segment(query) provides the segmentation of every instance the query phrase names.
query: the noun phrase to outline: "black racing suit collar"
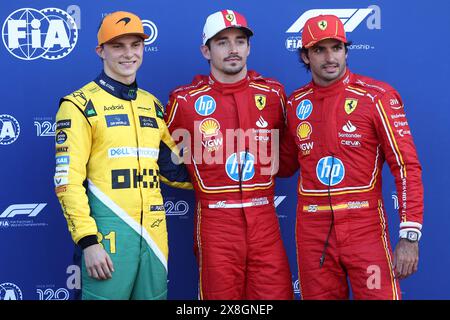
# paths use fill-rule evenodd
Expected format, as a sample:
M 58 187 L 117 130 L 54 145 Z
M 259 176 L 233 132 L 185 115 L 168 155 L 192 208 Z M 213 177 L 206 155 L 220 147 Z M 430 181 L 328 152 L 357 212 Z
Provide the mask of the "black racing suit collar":
M 126 85 L 113 79 L 106 75 L 106 74 L 103 70 L 98 77 L 93 81 L 96 83 L 103 89 L 112 95 L 118 98 L 125 100 L 135 100 L 137 96 L 137 91 L 138 89 L 136 80 L 131 85 Z

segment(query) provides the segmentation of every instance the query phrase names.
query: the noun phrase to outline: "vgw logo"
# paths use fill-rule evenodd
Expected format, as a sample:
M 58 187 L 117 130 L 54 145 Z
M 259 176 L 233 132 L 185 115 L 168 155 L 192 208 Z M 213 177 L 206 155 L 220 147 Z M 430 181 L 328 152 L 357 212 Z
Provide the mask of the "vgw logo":
M 67 12 L 57 8 L 46 8 L 41 10 L 37 10 L 32 8 L 21 8 L 10 14 L 6 19 L 3 25 L 2 32 L 3 42 L 7 50 L 15 57 L 24 60 L 34 60 L 40 58 L 51 60 L 60 59 L 69 54 L 75 46 L 78 38 L 78 30 L 75 20 Z
M 15 118 L 11 116 L 6 114 L 2 114 L 1 116 L 0 114 L 0 145 L 7 145 L 11 144 L 15 142 L 19 136 L 20 132 L 20 127 L 19 123 Z
M 295 51 L 301 47 L 301 39 L 300 35 L 307 20 L 318 15 L 328 15 L 330 14 L 338 16 L 344 25 L 344 28 L 347 33 L 354 31 L 367 17 L 367 28 L 371 30 L 376 29 L 381 29 L 381 10 L 379 6 L 375 5 L 372 5 L 367 8 L 357 9 L 313 9 L 305 12 L 287 29 L 286 33 L 294 33 L 298 35 L 287 37 L 285 44 L 286 48 L 290 51 Z

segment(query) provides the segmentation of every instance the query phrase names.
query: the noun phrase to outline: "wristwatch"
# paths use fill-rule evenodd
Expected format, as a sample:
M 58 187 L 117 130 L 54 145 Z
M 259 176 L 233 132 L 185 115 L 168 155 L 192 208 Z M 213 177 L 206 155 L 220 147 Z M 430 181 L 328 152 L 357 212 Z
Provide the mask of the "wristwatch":
M 415 231 L 407 231 L 406 235 L 406 239 L 410 242 L 417 242 L 419 239 L 419 233 Z

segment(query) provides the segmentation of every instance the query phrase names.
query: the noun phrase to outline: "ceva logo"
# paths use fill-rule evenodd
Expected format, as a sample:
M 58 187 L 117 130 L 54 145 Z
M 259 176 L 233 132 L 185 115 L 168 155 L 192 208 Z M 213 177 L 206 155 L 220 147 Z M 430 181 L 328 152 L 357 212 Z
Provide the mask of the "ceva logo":
M 294 33 L 298 35 L 288 37 L 285 44 L 287 49 L 290 51 L 295 51 L 301 47 L 301 39 L 300 35 L 307 20 L 318 15 L 335 15 L 340 18 L 344 26 L 345 31 L 348 33 L 354 31 L 367 17 L 367 29 L 381 29 L 381 11 L 380 6 L 372 5 L 367 8 L 355 9 L 312 9 L 305 12 L 286 30 L 286 33 Z
M 28 217 L 36 217 L 44 208 L 47 204 L 48 203 L 35 203 L 31 204 L 17 204 L 11 205 L 0 214 L 0 219 L 5 218 L 13 218 L 17 215 L 25 215 Z
M 41 10 L 37 10 L 32 8 L 21 8 L 10 14 L 3 23 L 2 34 L 3 42 L 6 48 L 14 57 L 24 60 L 34 60 L 40 58 L 51 60 L 60 59 L 69 54 L 75 47 L 78 37 L 78 30 L 75 20 L 67 12 L 57 8 L 46 8 Z

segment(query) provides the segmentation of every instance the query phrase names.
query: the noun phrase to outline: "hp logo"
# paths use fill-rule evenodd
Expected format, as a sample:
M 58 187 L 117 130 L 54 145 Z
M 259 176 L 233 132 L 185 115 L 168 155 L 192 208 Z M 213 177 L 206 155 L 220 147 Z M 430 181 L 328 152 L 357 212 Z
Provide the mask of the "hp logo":
M 306 119 L 311 115 L 313 109 L 313 105 L 311 101 L 307 99 L 303 100 L 302 100 L 297 107 L 296 113 L 298 118 L 301 120 L 305 120 Z
M 233 153 L 226 161 L 226 173 L 231 179 L 235 181 L 239 181 L 239 177 L 241 176 L 243 181 L 247 181 L 253 178 L 255 174 L 254 164 L 255 162 L 255 158 L 252 154 L 247 152 L 241 151 L 239 155 L 239 162 L 237 158 L 237 153 Z M 241 174 L 238 173 L 241 171 Z
M 208 116 L 212 114 L 215 111 L 216 107 L 216 103 L 214 99 L 211 96 L 207 95 L 203 95 L 196 100 L 195 105 L 195 109 L 197 113 L 203 116 Z
M 316 169 L 316 174 L 318 178 L 321 183 L 327 186 L 333 186 L 338 184 L 344 179 L 345 173 L 345 168 L 343 163 L 340 159 L 331 156 L 327 156 L 320 159 L 317 164 Z

